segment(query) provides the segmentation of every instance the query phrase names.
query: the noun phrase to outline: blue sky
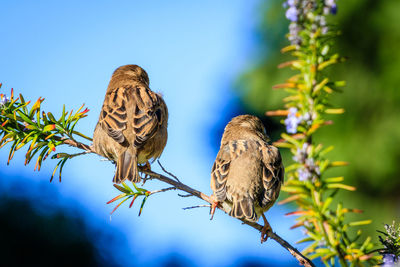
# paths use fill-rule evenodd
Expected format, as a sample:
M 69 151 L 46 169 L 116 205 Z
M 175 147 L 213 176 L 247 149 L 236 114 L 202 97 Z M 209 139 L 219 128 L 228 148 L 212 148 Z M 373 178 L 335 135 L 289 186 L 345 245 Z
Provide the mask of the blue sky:
M 1 91 L 7 93 L 12 86 L 16 93 L 22 93 L 26 99 L 36 100 L 40 96 L 45 97 L 44 110 L 59 114 L 64 103 L 67 109 L 77 109 L 83 102 L 90 109 L 89 116 L 80 122 L 78 130 L 89 135 L 93 132 L 104 97 L 107 84 L 114 69 L 123 64 L 138 64 L 148 71 L 151 89 L 162 92 L 169 109 L 169 139 L 161 159 L 164 166 L 189 185 L 209 194 L 210 169 L 215 158 L 215 150 L 210 145 L 210 131 L 224 114 L 227 106 L 235 97 L 229 89 L 240 72 L 249 66 L 250 57 L 254 56 L 252 30 L 256 22 L 258 1 L 210 1 L 3 1 L 0 5 L 2 12 L 0 19 L 0 80 L 3 84 Z M 271 240 L 262 246 L 259 242 L 259 233 L 220 212 L 210 222 L 207 208 L 185 210 L 181 208 L 204 203 L 194 198 L 180 198 L 175 191 L 156 195 L 150 198 L 141 217 L 137 217 L 138 207 L 122 207 L 110 218 L 109 214 L 113 207 L 105 203 L 117 194 L 111 183 L 114 171 L 114 166 L 94 154 L 72 160 L 64 167 L 63 182 L 45 185 L 57 191 L 64 206 L 79 207 L 89 224 L 115 229 L 123 233 L 128 241 L 127 247 L 118 249 L 129 266 L 130 254 L 135 255 L 135 262 L 155 266 L 170 254 L 180 255 L 199 266 L 231 265 L 239 260 L 254 258 L 269 261 L 281 260 L 297 265 L 288 252 Z M 13 181 L 13 175 L 20 174 L 35 182 L 47 181 L 55 164 L 48 159 L 40 173 L 33 172 L 33 166 L 23 167 L 23 152 L 17 153 L 10 166 L 6 167 L 7 148 L 0 151 L 0 167 L 8 176 L 1 182 Z M 283 207 L 275 206 L 266 214 L 276 232 L 291 242 L 301 238 L 301 233 L 289 229 L 294 220 L 283 216 L 286 211 Z M 159 182 L 149 182 L 145 187 L 150 190 L 165 186 Z M 17 180 L 23 185 L 25 181 Z

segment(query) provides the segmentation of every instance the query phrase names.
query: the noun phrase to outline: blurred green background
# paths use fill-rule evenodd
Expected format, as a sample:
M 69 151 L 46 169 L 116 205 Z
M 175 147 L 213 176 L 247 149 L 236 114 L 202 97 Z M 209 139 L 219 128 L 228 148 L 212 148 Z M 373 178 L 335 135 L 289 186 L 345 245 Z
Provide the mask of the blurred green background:
M 331 116 L 334 124 L 323 128 L 317 135 L 316 142 L 320 142 L 326 146 L 334 145 L 335 149 L 327 155 L 331 159 L 349 161 L 349 166 L 334 170 L 329 173 L 331 177 L 344 175 L 346 183 L 357 187 L 358 191 L 341 193 L 338 198 L 348 207 L 360 208 L 364 210 L 364 215 L 357 215 L 359 219 L 373 218 L 373 223 L 365 228 L 369 234 L 376 238 L 376 229 L 382 229 L 383 223 L 390 223 L 399 217 L 400 187 L 400 108 L 400 48 L 400 25 L 399 20 L 400 2 L 395 0 L 382 1 L 366 0 L 338 1 L 338 14 L 330 19 L 341 32 L 336 44 L 335 51 L 348 58 L 347 62 L 331 67 L 329 76 L 337 80 L 345 80 L 347 85 L 341 94 L 336 94 L 332 99 L 332 104 L 336 107 L 343 107 L 347 111 L 342 115 Z M 283 108 L 282 98 L 287 94 L 280 90 L 272 90 L 271 86 L 283 82 L 294 73 L 290 70 L 277 68 L 278 64 L 285 61 L 290 57 L 278 53 L 280 49 L 288 44 L 285 36 L 289 22 L 282 15 L 282 1 L 265 1 L 255 16 L 260 17 L 256 31 L 258 47 L 251 65 L 236 82 L 235 91 L 243 101 L 245 111 L 263 116 L 265 111 Z M 265 119 L 274 141 L 285 128 L 279 124 L 279 119 Z M 288 164 L 291 156 L 286 152 L 284 158 Z

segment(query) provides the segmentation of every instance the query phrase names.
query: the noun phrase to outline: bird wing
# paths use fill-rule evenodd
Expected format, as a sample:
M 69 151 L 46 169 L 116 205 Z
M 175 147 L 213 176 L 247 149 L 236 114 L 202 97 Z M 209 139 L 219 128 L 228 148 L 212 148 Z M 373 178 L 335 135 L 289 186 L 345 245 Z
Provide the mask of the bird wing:
M 263 158 L 263 177 L 264 195 L 261 201 L 261 206 L 268 208 L 275 202 L 279 195 L 280 188 L 284 181 L 284 168 L 282 163 L 282 159 L 279 151 L 276 147 L 269 145 L 266 143 L 261 145 L 261 147 Z
M 106 132 L 111 137 L 117 142 L 121 144 L 125 142 L 125 137 L 123 132 L 127 127 L 127 117 L 126 106 L 127 100 L 126 89 L 122 86 L 111 91 L 106 94 L 104 103 L 100 114 L 99 123 Z
M 162 123 L 163 118 L 162 117 L 166 112 L 166 106 L 161 96 L 151 91 L 148 87 L 144 86 L 136 86 L 132 94 L 135 101 L 133 127 L 135 134 L 134 147 L 142 147 L 147 140 L 153 137 L 159 128 Z
M 121 144 L 124 143 L 127 137 L 124 133 L 128 126 L 133 127 L 134 138 L 133 140 L 135 148 L 142 147 L 145 142 L 155 134 L 161 122 L 161 105 L 165 106 L 165 104 L 160 96 L 151 91 L 150 89 L 145 86 L 138 85 L 134 87 L 119 87 L 107 93 L 100 117 L 99 122 L 102 127 L 107 133 L 111 137 L 117 142 Z M 133 104 L 133 120 L 131 125 L 128 125 L 128 118 L 127 109 L 130 109 Z M 132 94 L 127 92 L 132 89 Z
M 211 175 L 211 187 L 213 191 L 215 196 L 217 197 L 218 201 L 224 201 L 226 197 L 226 185 L 227 179 L 229 172 L 231 161 L 237 158 L 244 152 L 248 150 L 248 144 L 246 140 L 235 140 L 227 143 L 221 147 L 218 153 L 215 161 L 212 168 Z
M 258 218 L 254 206 L 254 201 L 258 199 L 257 188 L 261 187 L 261 172 L 261 167 L 262 163 L 259 151 L 259 144 L 253 141 L 247 140 L 234 140 L 221 147 L 213 167 L 211 175 L 211 187 L 218 201 L 224 201 L 226 198 L 232 202 L 232 208 L 229 214 L 234 217 L 251 221 L 256 221 Z

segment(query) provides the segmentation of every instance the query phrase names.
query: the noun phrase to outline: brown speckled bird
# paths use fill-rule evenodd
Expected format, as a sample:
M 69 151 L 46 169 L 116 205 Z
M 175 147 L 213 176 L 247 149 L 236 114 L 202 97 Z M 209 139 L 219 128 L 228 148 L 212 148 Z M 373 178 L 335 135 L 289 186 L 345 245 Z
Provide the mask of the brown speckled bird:
M 272 230 L 264 214 L 274 203 L 279 195 L 280 189 L 284 179 L 284 169 L 279 151 L 276 147 L 268 144 L 269 138 L 263 125 L 260 119 L 251 115 L 241 115 L 232 119 L 225 128 L 221 141 L 221 145 L 211 172 L 211 188 L 213 192 L 212 198 L 214 202 L 211 211 L 212 217 L 218 204 L 226 200 L 233 205 L 229 215 L 234 217 L 256 223 L 261 215 L 264 222 L 261 238 L 261 243 L 267 240 L 267 231 Z
M 133 182 L 140 182 L 141 178 L 138 173 L 138 164 L 145 164 L 149 167 L 150 166 L 148 162 L 151 158 L 155 159 L 159 158 L 167 142 L 167 135 L 168 113 L 167 107 L 161 95 L 150 90 L 149 85 L 149 79 L 146 71 L 136 65 L 126 65 L 118 68 L 114 71 L 107 89 L 103 105 L 97 125 L 94 132 L 93 141 L 93 147 L 97 153 L 112 160 L 116 163 L 116 171 L 113 182 L 120 183 L 127 179 Z

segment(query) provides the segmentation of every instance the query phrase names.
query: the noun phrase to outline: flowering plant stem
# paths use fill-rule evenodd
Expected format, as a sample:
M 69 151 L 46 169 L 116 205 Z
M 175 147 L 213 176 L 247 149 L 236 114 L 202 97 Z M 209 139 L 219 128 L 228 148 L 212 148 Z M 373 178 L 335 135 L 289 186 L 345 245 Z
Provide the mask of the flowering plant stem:
M 379 256 L 369 253 L 373 247 L 370 236 L 360 243 L 361 230 L 352 238 L 349 232 L 349 228 L 370 223 L 370 220 L 356 221 L 345 221 L 345 215 L 350 212 L 357 213 L 362 212 L 356 209 L 344 208 L 342 203 L 335 204 L 335 197 L 339 190 L 355 191 L 354 187 L 342 183 L 345 177 L 325 177 L 326 171 L 332 167 L 345 166 L 347 162 L 328 160 L 325 156 L 334 146 L 325 147 L 316 142 L 313 137 L 318 129 L 333 122 L 325 119 L 325 114 L 340 114 L 345 111 L 340 108 L 331 108 L 329 97 L 345 82 L 331 81 L 325 71 L 327 67 L 343 61 L 339 55 L 331 53 L 332 44 L 337 33 L 329 28 L 325 18 L 329 13 L 334 14 L 337 10 L 335 1 L 311 0 L 290 0 L 285 3 L 288 8 L 286 15 L 290 22 L 288 38 L 292 44 L 282 49 L 282 52 L 290 52 L 295 59 L 280 65 L 279 67 L 289 67 L 298 72 L 283 84 L 274 87 L 288 91 L 289 96 L 284 99 L 287 110 L 269 111 L 266 115 L 275 116 L 288 116 L 282 121 L 286 126 L 287 133 L 282 133 L 282 139 L 276 142 L 277 146 L 289 148 L 293 156 L 294 163 L 286 168 L 287 172 L 287 182 L 283 188 L 290 196 L 280 203 L 294 202 L 299 209 L 286 215 L 298 215 L 297 222 L 292 228 L 303 227 L 307 236 L 298 243 L 308 242 L 309 246 L 302 252 L 312 259 L 319 258 L 327 266 L 333 266 L 338 262 L 343 266 L 356 266 L 373 265 L 379 262 Z

